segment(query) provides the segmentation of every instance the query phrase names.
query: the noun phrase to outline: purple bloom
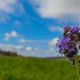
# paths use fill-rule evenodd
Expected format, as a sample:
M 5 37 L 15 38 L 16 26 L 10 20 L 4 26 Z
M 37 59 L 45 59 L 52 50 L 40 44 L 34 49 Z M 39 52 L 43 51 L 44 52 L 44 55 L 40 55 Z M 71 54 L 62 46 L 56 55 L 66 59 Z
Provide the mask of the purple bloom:
M 59 52 L 65 55 L 69 55 L 67 56 L 72 55 L 74 56 L 77 52 L 78 51 L 76 46 L 76 42 L 79 41 L 80 41 L 80 28 L 78 27 L 64 27 L 64 34 L 66 35 L 63 35 L 63 38 L 59 40 L 58 44 L 57 45 L 59 48 Z

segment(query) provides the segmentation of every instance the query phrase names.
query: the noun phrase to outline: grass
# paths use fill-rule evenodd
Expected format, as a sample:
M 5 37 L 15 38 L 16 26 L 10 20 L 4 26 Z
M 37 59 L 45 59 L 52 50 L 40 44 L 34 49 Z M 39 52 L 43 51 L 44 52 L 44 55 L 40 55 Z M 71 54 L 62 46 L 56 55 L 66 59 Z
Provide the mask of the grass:
M 14 57 L 0 56 L 0 80 L 77 80 L 76 70 L 74 66 L 71 66 L 71 65 L 68 61 L 60 59 L 45 59 L 29 58 Z

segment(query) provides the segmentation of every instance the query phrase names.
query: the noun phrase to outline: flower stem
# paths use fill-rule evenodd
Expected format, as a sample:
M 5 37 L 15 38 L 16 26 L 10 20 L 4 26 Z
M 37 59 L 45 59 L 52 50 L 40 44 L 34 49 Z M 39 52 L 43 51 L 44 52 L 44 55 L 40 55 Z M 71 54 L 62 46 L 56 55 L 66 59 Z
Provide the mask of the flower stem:
M 75 59 L 75 63 L 77 72 L 78 80 L 80 80 L 80 74 L 79 65 L 79 61 L 77 53 L 74 57 Z

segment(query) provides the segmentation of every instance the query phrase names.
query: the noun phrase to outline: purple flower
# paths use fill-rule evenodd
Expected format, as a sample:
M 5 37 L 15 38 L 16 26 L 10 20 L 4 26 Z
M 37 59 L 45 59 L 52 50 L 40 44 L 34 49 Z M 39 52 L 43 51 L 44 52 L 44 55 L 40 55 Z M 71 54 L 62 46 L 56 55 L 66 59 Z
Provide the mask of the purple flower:
M 64 34 L 66 35 L 63 35 L 63 38 L 59 40 L 58 45 L 57 43 L 57 47 L 59 47 L 59 53 L 66 55 L 69 55 L 67 56 L 72 55 L 74 56 L 77 52 L 78 51 L 76 45 L 77 45 L 76 42 L 80 41 L 80 28 L 78 27 L 64 27 Z

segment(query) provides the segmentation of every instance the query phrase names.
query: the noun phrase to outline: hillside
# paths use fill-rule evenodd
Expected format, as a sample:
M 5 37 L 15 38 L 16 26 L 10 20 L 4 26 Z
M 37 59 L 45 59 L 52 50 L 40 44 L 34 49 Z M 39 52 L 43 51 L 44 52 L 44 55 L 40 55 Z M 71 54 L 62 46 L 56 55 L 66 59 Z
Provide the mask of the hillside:
M 14 57 L 0 56 L 0 80 L 77 80 L 76 76 L 76 72 L 75 67 L 70 65 L 70 63 L 65 60 L 59 59 L 44 59 L 30 58 Z

